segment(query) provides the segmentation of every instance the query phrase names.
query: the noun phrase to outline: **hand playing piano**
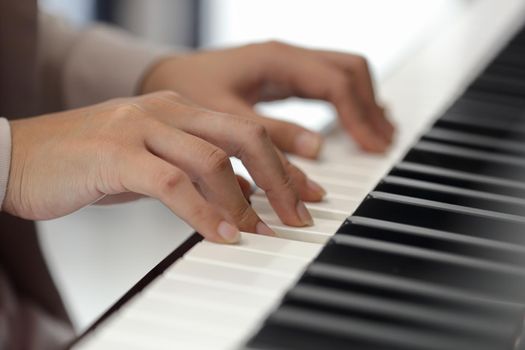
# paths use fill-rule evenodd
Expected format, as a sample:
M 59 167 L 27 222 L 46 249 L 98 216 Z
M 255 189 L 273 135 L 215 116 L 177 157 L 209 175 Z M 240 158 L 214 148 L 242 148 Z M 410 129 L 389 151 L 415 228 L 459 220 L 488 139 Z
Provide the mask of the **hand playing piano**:
M 238 238 L 240 230 L 268 234 L 273 233 L 259 218 L 247 201 L 232 170 L 228 156 L 236 156 L 243 161 L 258 186 L 264 190 L 277 213 L 284 223 L 294 226 L 309 225 L 312 220 L 302 200 L 320 200 L 324 194 L 322 189 L 282 157 L 270 139 L 264 127 L 243 117 L 210 111 L 186 100 L 173 92 L 164 91 L 133 98 L 113 100 L 98 105 L 11 122 L 12 138 L 12 153 L 10 173 L 6 196 L 2 209 L 16 216 L 38 220 L 60 217 L 106 197 L 121 194 L 135 193 L 157 198 L 207 238 L 219 242 L 235 242 Z
M 264 126 L 275 144 L 283 151 L 314 159 L 318 155 L 322 141 L 321 136 L 294 124 L 263 117 L 257 114 L 252 107 L 258 102 L 282 99 L 293 96 L 325 100 L 332 103 L 336 108 L 342 124 L 364 150 L 375 152 L 385 151 L 392 139 L 394 128 L 385 116 L 383 108 L 376 102 L 370 73 L 365 59 L 360 56 L 337 52 L 305 49 L 277 42 L 269 42 L 230 49 L 197 53 L 166 58 L 153 67 L 144 80 L 142 87 L 145 93 L 165 89 L 175 91 L 203 106 L 215 110 L 243 116 Z

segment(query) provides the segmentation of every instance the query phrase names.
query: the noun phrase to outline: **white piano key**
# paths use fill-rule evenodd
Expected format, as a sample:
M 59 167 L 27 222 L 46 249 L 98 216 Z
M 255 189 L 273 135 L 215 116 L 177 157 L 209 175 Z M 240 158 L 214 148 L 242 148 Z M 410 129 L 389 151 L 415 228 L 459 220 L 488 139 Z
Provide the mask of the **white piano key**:
M 361 199 L 374 187 L 378 180 L 373 179 L 361 182 L 357 182 L 350 179 L 341 179 L 332 177 L 322 176 L 313 176 L 312 179 L 317 182 L 326 190 L 328 195 L 339 195 L 347 197 L 348 199 L 352 199 L 357 200 Z
M 312 260 L 319 252 L 322 249 L 323 245 L 307 242 L 293 241 L 261 235 L 249 233 L 241 232 L 241 238 L 240 242 L 236 244 L 236 248 L 254 251 L 258 251 L 265 252 L 269 254 L 299 258 L 308 261 Z
M 289 278 L 259 271 L 259 273 L 245 269 L 241 269 L 227 266 L 220 266 L 198 261 L 185 260 L 184 258 L 166 272 L 166 277 L 169 278 L 173 275 L 185 275 L 194 279 L 203 279 L 238 287 L 244 289 L 256 289 L 274 292 L 283 291 L 291 282 Z
M 370 180 L 358 182 L 352 180 L 316 175 L 318 176 L 311 176 L 310 178 L 320 184 L 325 190 L 327 194 L 335 198 L 339 198 L 351 200 L 360 200 L 374 188 L 378 180 Z M 265 196 L 264 190 L 256 189 L 255 194 Z
M 312 216 L 327 219 L 343 221 L 348 216 L 352 214 L 361 201 L 341 198 L 334 198 L 327 195 L 321 202 L 305 202 L 306 207 L 310 212 Z M 256 194 L 251 197 L 251 203 L 256 212 L 260 212 L 264 214 L 272 214 L 273 210 L 267 198 Z
M 263 214 L 259 216 L 270 228 L 276 232 L 277 236 L 281 238 L 302 241 L 322 244 L 326 243 L 333 234 L 334 234 L 341 224 L 340 220 L 333 220 L 318 218 L 314 218 L 314 225 L 307 227 L 291 227 L 283 224 L 276 215 Z
M 266 294 L 254 293 L 227 288 L 223 288 L 209 283 L 204 284 L 200 284 L 193 282 L 173 279 L 159 278 L 155 286 L 150 289 L 153 296 L 160 298 L 192 300 L 202 303 L 216 303 L 219 299 L 221 304 L 230 307 L 240 308 L 246 310 L 253 310 L 263 308 L 268 308 L 273 303 L 273 299 Z
M 179 322 L 182 322 L 184 327 L 189 326 L 193 324 L 200 327 L 210 327 L 214 334 L 220 335 L 245 323 L 250 319 L 250 313 L 245 309 L 230 306 L 232 305 L 222 305 L 219 299 L 215 299 L 215 303 L 209 303 L 205 302 L 201 303 L 194 300 L 181 298 L 163 298 L 152 293 L 147 295 L 141 295 L 133 305 L 133 309 L 128 311 L 128 317 L 147 320 L 152 319 L 154 323 L 167 323 L 174 327 L 180 327 Z M 259 308 L 259 312 L 264 311 Z
M 226 265 L 234 267 L 259 269 L 268 271 L 268 272 L 280 275 L 298 275 L 303 269 L 305 264 L 303 260 L 287 257 L 273 255 L 262 252 L 256 252 L 239 249 L 234 245 L 226 246 L 204 241 L 195 246 L 189 253 L 185 255 L 185 259 Z
M 289 160 L 309 176 L 319 175 L 330 176 L 345 178 L 349 177 L 358 180 L 366 180 L 371 178 L 370 172 L 377 169 L 377 164 L 371 165 L 366 165 L 351 163 L 341 164 L 341 162 L 333 162 L 326 160 L 310 160 L 298 157 L 294 157 Z
M 111 321 L 115 325 L 107 330 L 102 331 L 97 337 L 103 341 L 134 346 L 144 349 L 156 349 L 160 350 L 169 349 L 173 349 L 182 344 L 192 344 L 191 349 L 222 349 L 227 348 L 227 344 L 230 344 L 232 337 L 228 335 L 232 330 L 228 330 L 223 334 L 203 329 L 191 323 L 185 323 L 183 319 L 175 316 L 168 322 L 158 322 L 157 318 L 145 315 L 138 317 L 131 312 L 129 312 L 130 308 Z
M 118 339 L 101 335 L 95 340 L 87 339 L 82 343 L 83 347 L 82 348 L 86 350 L 142 350 L 145 349 L 139 345 L 141 344 L 126 342 L 120 337 Z M 155 350 L 162 349 L 154 345 L 148 349 L 153 349 Z

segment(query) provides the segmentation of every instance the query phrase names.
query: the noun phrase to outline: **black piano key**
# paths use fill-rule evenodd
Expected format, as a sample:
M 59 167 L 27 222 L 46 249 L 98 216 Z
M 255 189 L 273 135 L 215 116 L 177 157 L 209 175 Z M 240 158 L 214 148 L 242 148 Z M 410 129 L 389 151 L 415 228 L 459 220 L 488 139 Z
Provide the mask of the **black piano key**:
M 506 140 L 525 141 L 525 123 L 521 122 L 510 121 L 489 117 L 467 117 L 460 115 L 450 113 L 443 116 L 435 122 L 434 127 L 480 135 L 501 140 Z
M 525 199 L 495 194 L 440 184 L 436 184 L 431 182 L 411 179 L 389 175 L 381 180 L 374 190 L 384 192 L 399 194 L 407 196 L 463 206 L 510 214 L 525 217 Z
M 518 47 L 520 48 L 525 47 L 525 30 L 521 30 L 516 34 L 514 36 L 509 42 L 507 45 L 509 47 Z
M 516 49 L 508 48 L 503 50 L 499 56 L 495 59 L 488 69 L 490 69 L 495 66 L 499 66 L 512 67 L 519 71 L 525 71 L 525 50 L 521 48 Z
M 499 178 L 453 170 L 439 167 L 425 165 L 409 162 L 400 162 L 394 166 L 389 175 L 399 176 L 409 178 L 426 181 L 468 189 L 487 192 L 491 193 L 520 198 L 525 198 L 525 183 Z
M 525 81 L 516 77 L 507 76 L 488 72 L 486 72 L 478 77 L 471 85 L 469 89 L 475 90 L 479 90 L 483 92 L 496 93 L 503 95 L 509 95 L 515 97 L 521 98 L 525 98 Z
M 495 75 L 505 77 L 518 78 L 521 80 L 525 80 L 525 69 L 523 66 L 519 66 L 510 62 L 504 62 L 499 60 L 485 70 L 485 74 L 486 73 L 490 75 Z
M 494 96 L 487 94 L 483 94 L 471 92 L 467 92 L 449 107 L 445 114 L 453 114 L 470 118 L 489 119 L 494 119 L 512 122 L 523 118 L 524 112 L 525 104 L 521 103 L 509 103 L 509 97 Z
M 340 266 L 346 266 L 363 270 L 384 273 L 407 278 L 426 281 L 432 283 L 482 294 L 491 299 L 515 302 L 525 302 L 525 296 L 522 292 L 525 288 L 525 270 L 509 265 L 489 262 L 483 260 L 463 257 L 456 254 L 443 253 L 421 248 L 408 247 L 403 245 L 364 238 L 341 235 L 336 235 L 317 257 L 315 261 Z
M 482 91 L 478 90 L 471 89 L 467 89 L 464 93 L 461 99 L 465 99 L 477 101 L 490 103 L 502 106 L 525 109 L 525 99 L 521 97 L 502 94 L 495 92 Z
M 398 276 L 370 271 L 365 271 L 349 267 L 344 267 L 316 262 L 307 269 L 297 286 L 305 285 L 320 286 L 340 291 L 380 297 L 387 300 L 412 303 L 435 308 L 446 311 L 469 315 L 483 319 L 489 319 L 506 327 L 511 328 L 522 320 L 525 311 L 523 306 L 519 304 L 489 300 L 476 293 L 467 293 L 463 291 L 422 281 L 413 280 Z M 519 334 L 519 329 L 515 330 Z
M 486 175 L 519 181 L 524 181 L 525 177 L 525 158 L 497 153 L 470 149 L 463 147 L 447 145 L 439 143 L 427 141 L 420 141 L 409 151 L 403 160 L 405 161 L 446 168 L 456 170 Z
M 525 226 L 523 221 L 511 219 L 502 215 L 495 215 L 490 212 L 427 200 L 380 192 L 372 192 L 355 211 L 353 215 L 373 218 L 432 229 L 451 232 L 498 241 L 521 245 L 525 245 Z
M 520 140 L 505 138 L 504 139 L 477 134 L 473 132 L 454 130 L 437 126 L 436 126 L 423 135 L 422 139 L 430 141 L 438 142 L 485 151 L 492 151 L 510 155 L 523 156 L 525 155 L 525 140 Z
M 457 254 L 459 255 L 513 265 L 520 267 L 525 266 L 525 247 L 469 236 L 448 232 L 423 228 L 418 226 L 414 226 L 387 221 L 362 217 L 352 216 L 347 219 L 336 233 L 353 236 L 373 239 L 410 246 Z
M 401 325 L 414 330 L 440 331 L 449 334 L 460 334 L 478 338 L 487 338 L 487 342 L 497 340 L 500 344 L 507 343 L 509 347 L 518 330 L 515 317 L 510 317 L 506 319 L 498 319 L 498 324 L 494 324 L 495 319 L 482 318 L 476 313 L 461 312 L 457 310 L 436 307 L 407 300 L 398 300 L 392 299 L 387 296 L 376 296 L 313 285 L 299 284 L 286 295 L 283 304 L 289 306 L 311 311 L 318 311 L 347 318 L 358 318 L 364 320 L 380 322 L 387 324 Z
M 415 330 L 395 324 L 388 324 L 376 321 L 363 320 L 356 317 L 344 317 L 328 313 L 284 305 L 271 315 L 261 330 L 248 344 L 249 349 L 319 349 L 327 346 L 331 349 L 402 349 L 427 350 L 504 349 L 506 344 L 496 341 L 490 341 L 485 338 L 479 338 L 450 334 L 445 335 L 441 332 L 429 330 Z

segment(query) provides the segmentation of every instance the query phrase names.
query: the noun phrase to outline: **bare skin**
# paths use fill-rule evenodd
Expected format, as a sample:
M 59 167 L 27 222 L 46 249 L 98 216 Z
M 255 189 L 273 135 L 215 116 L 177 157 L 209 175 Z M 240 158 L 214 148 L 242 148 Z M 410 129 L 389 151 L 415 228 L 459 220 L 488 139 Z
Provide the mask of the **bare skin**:
M 232 49 L 165 58 L 153 67 L 142 81 L 142 96 L 113 100 L 98 105 L 11 122 L 12 138 L 12 154 L 10 176 L 5 200 L 2 209 L 14 215 L 33 220 L 56 218 L 75 211 L 91 203 L 141 195 L 157 198 L 209 240 L 230 243 L 238 241 L 239 230 L 273 235 L 245 200 L 250 187 L 233 173 L 228 157 L 234 156 L 242 160 L 257 185 L 265 191 L 273 207 L 283 223 L 294 226 L 310 225 L 313 221 L 302 201 L 320 201 L 326 192 L 287 160 L 282 151 L 288 152 L 311 158 L 317 157 L 322 141 L 320 135 L 293 124 L 271 119 L 257 114 L 252 107 L 258 102 L 295 96 L 326 100 L 334 104 L 344 127 L 366 151 L 382 152 L 392 140 L 393 128 L 376 102 L 366 61 L 358 56 L 334 52 L 308 50 L 279 43 L 271 42 Z
M 391 142 L 394 130 L 393 126 L 385 116 L 384 109 L 376 101 L 371 77 L 366 60 L 361 56 L 339 52 L 304 49 L 278 42 L 268 42 L 223 50 L 211 51 L 174 57 L 168 57 L 157 64 L 144 81 L 143 92 L 148 92 L 164 89 L 176 91 L 200 105 L 211 109 L 243 116 L 264 126 L 274 142 L 281 150 L 310 158 L 317 158 L 322 142 L 321 136 L 294 124 L 263 117 L 255 112 L 253 107 L 257 102 L 283 99 L 292 96 L 324 100 L 332 103 L 337 111 L 342 125 L 364 150 L 372 152 L 384 152 Z

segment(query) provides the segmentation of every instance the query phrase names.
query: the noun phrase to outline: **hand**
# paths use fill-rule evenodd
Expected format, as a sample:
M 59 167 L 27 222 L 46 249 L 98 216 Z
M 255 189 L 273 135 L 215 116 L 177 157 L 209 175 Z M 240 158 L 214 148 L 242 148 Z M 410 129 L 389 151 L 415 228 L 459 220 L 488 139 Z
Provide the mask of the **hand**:
M 391 123 L 386 119 L 383 108 L 377 104 L 369 71 L 366 60 L 360 56 L 336 52 L 304 49 L 277 42 L 261 43 L 232 49 L 204 52 L 166 58 L 153 67 L 144 79 L 142 87 L 144 93 L 164 89 L 176 91 L 205 107 L 220 111 L 244 116 L 266 127 L 273 141 L 281 150 L 311 158 L 317 157 L 322 141 L 320 135 L 293 124 L 259 116 L 252 107 L 258 102 L 282 99 L 293 96 L 330 101 L 337 110 L 342 124 L 364 150 L 375 152 L 383 152 L 391 142 L 394 129 Z
M 265 234 L 273 233 L 260 219 L 246 200 L 232 170 L 228 156 L 236 156 L 242 160 L 258 186 L 265 191 L 276 212 L 285 224 L 300 226 L 311 224 L 311 218 L 300 197 L 320 199 L 323 194 L 311 184 L 304 174 L 280 157 L 263 127 L 244 118 L 210 111 L 194 105 L 172 92 L 159 92 L 139 97 L 116 100 L 81 109 L 15 121 L 11 122 L 12 136 L 12 154 L 10 175 L 3 209 L 11 214 L 29 219 L 51 219 L 67 214 L 107 196 L 130 193 L 136 193 L 157 198 L 209 240 L 221 242 L 235 242 L 239 236 L 238 229 Z

